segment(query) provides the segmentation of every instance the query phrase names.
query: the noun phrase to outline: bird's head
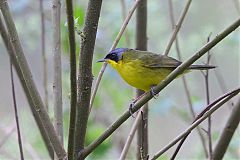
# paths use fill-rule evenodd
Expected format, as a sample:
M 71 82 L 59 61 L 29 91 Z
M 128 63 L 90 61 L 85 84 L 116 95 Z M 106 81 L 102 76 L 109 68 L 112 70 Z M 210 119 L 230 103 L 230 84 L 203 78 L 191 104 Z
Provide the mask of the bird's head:
M 122 54 L 127 50 L 129 49 L 127 48 L 117 48 L 113 50 L 106 55 L 104 59 L 97 61 L 98 62 L 106 62 L 113 61 L 117 63 L 118 63 L 118 61 L 122 60 Z

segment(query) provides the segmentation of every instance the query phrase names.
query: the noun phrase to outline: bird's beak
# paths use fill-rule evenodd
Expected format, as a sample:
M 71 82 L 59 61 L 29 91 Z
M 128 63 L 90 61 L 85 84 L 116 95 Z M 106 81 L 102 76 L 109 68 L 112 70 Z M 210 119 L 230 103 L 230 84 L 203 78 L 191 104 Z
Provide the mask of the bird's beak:
M 108 60 L 106 59 L 102 59 L 100 60 L 96 61 L 98 62 L 106 62 Z

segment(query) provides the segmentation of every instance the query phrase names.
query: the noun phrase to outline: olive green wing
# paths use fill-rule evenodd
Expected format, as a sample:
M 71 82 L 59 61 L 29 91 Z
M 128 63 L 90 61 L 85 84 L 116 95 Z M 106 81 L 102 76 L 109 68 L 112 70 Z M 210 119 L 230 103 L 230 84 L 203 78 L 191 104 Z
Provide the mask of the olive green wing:
M 181 62 L 173 58 L 163 55 L 151 53 L 143 55 L 138 59 L 142 62 L 142 63 L 144 67 L 153 68 L 173 68 L 173 69 L 175 68 L 181 64 Z

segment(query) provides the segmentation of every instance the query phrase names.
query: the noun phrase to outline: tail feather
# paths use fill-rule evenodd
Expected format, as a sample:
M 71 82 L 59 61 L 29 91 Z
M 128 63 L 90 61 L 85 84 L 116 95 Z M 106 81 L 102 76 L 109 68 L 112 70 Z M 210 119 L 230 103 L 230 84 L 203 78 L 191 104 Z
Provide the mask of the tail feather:
M 216 68 L 216 66 L 210 65 L 192 65 L 188 68 L 190 69 L 203 70 L 211 69 Z

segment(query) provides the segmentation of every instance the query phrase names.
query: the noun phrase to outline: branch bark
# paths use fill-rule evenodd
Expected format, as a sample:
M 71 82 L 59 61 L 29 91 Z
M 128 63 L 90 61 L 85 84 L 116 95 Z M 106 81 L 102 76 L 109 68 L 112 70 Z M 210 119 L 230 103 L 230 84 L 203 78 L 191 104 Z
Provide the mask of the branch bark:
M 183 63 L 167 76 L 161 83 L 156 86 L 154 92 L 158 93 L 162 90 L 172 81 L 192 64 L 202 56 L 209 50 L 212 48 L 227 36 L 237 28 L 239 27 L 240 23 L 240 19 L 239 19 L 229 26 L 223 31 L 216 36 L 216 37 L 206 44 L 198 51 L 191 57 L 186 61 Z M 103 134 L 88 146 L 81 152 L 81 157 L 85 157 L 89 154 L 99 145 L 106 139 L 120 126 L 128 119 L 131 115 L 128 110 L 123 113 L 123 115 L 118 118 L 109 128 L 107 128 Z M 153 97 L 150 93 L 147 93 L 147 94 L 138 100 L 132 110 L 133 113 L 140 109 L 141 107 Z
M 91 96 L 92 78 L 93 80 L 92 71 L 92 59 L 93 55 L 96 36 L 99 18 L 102 4 L 102 0 L 89 0 L 85 19 L 85 23 L 84 25 L 82 38 L 81 49 L 79 61 L 79 65 L 78 86 L 78 90 L 77 109 L 75 137 L 75 153 L 77 157 L 77 153 L 81 151 L 84 147 L 85 138 L 89 114 L 90 100 Z M 79 157 L 79 159 L 84 159 L 83 157 Z
M 192 118 L 193 120 L 195 117 L 195 113 L 193 107 L 192 100 L 191 102 L 191 97 L 187 81 L 185 75 L 184 75 L 180 78 L 182 78 L 183 84 L 187 99 L 188 105 Z M 206 157 L 207 159 L 208 155 L 206 144 L 202 131 L 201 131 L 200 127 L 197 127 L 197 131 L 199 135 L 203 148 Z M 174 15 L 173 9 L 172 0 L 168 0 L 169 4 L 169 8 L 171 24 L 173 29 L 174 29 L 175 20 Z M 181 61 L 182 61 L 179 43 L 178 38 L 176 35 L 175 42 L 175 46 L 177 54 L 178 59 Z
M 53 96 L 54 118 L 54 123 L 55 129 L 59 139 L 63 145 L 63 125 L 62 106 L 62 82 L 61 63 L 61 42 L 60 23 L 60 18 L 61 4 L 60 0 L 53 0 L 52 3 L 52 9 L 53 15 L 52 13 L 53 19 L 53 50 L 54 72 L 53 92 Z
M 232 138 L 232 137 L 236 130 L 240 121 L 240 99 L 238 99 L 238 101 L 232 111 L 231 115 L 230 115 L 228 120 L 226 124 L 214 149 L 212 157 L 213 159 L 214 160 L 224 159 L 223 158 L 230 142 Z
M 168 43 L 164 51 L 164 55 L 168 55 L 169 52 L 174 41 L 175 40 L 179 30 L 180 30 L 182 24 L 188 10 L 192 0 L 188 0 L 186 3 L 186 4 L 182 12 L 176 25 L 174 30 Z
M 147 0 L 141 0 L 139 3 L 139 4 L 136 11 L 136 49 L 141 50 L 147 50 Z M 144 104 L 146 105 L 142 111 L 142 119 L 139 124 L 137 132 L 137 151 L 136 158 L 139 160 L 143 160 L 147 159 L 148 153 L 148 103 Z M 136 96 L 138 97 L 145 93 L 143 92 L 145 91 L 137 90 L 136 92 Z
M 124 21 L 122 26 L 115 40 L 114 41 L 112 46 L 109 51 L 113 50 L 114 49 L 115 49 L 123 34 L 132 16 L 140 1 L 141 0 L 136 0 L 134 4 L 130 10 L 125 20 Z M 96 94 L 101 80 L 104 72 L 106 68 L 107 64 L 106 61 L 102 66 L 99 72 L 93 92 L 90 103 L 90 110 L 91 110 Z
M 13 59 L 15 59 L 13 62 L 15 61 L 18 65 L 20 69 L 20 73 L 23 81 L 21 81 L 23 86 L 26 86 L 26 91 L 27 97 L 31 97 L 31 103 L 34 103 L 31 106 L 34 111 L 38 117 L 37 119 L 35 116 L 35 120 L 43 124 L 41 125 L 45 127 L 41 130 L 44 130 L 45 128 L 45 132 L 51 142 L 52 145 L 59 159 L 63 159 L 66 157 L 66 153 L 63 147 L 57 137 L 56 133 L 48 115 L 48 114 L 44 105 L 34 82 L 27 62 L 21 45 L 18 36 L 14 22 L 10 13 L 9 8 L 7 1 L 3 0 L 0 0 L 0 8 L 2 12 L 9 34 L 10 41 L 13 47 L 13 52 L 9 52 L 7 53 L 12 54 Z
M 68 140 L 68 160 L 73 160 L 74 156 L 74 142 L 75 142 L 74 138 L 76 114 L 76 110 L 77 94 L 76 74 L 76 55 L 75 36 L 74 24 L 73 9 L 73 5 L 72 0 L 66 0 L 66 12 L 67 16 L 68 30 L 69 34 L 68 36 L 69 40 L 70 56 L 70 73 L 71 93 L 71 97 L 70 108 L 71 106 L 70 113 L 69 131 Z
M 45 22 L 44 13 L 43 4 L 43 0 L 39 0 L 40 11 L 41 23 L 41 48 L 42 56 L 43 72 L 43 82 L 45 97 L 44 102 L 45 100 L 45 106 L 48 112 L 48 78 L 47 65 L 47 61 L 45 49 Z
M 11 57 L 10 60 L 10 74 L 11 78 L 12 92 L 13 103 L 14 107 L 15 119 L 17 128 L 18 142 L 19 149 L 21 160 L 24 160 L 23 148 L 21 136 L 20 123 L 19 125 L 18 111 L 16 99 L 15 89 L 14 80 L 13 73 L 13 69 L 12 69 L 13 67 Z
M 155 160 L 173 146 L 179 141 L 180 141 L 178 147 L 181 146 L 193 129 L 197 127 L 200 123 L 206 119 L 213 113 L 218 109 L 224 104 L 228 101 L 235 96 L 239 94 L 240 90 L 240 88 L 238 88 L 234 90 L 230 92 L 229 92 L 218 98 L 204 109 L 196 118 L 192 124 L 191 126 L 190 126 L 183 132 L 171 142 L 167 145 L 161 150 L 156 153 L 151 159 L 151 160 Z M 175 158 L 175 154 L 177 153 L 176 151 L 171 159 L 172 160 Z M 179 148 L 175 150 L 179 150 L 181 148 Z
M 27 99 L 29 104 L 29 106 L 34 106 L 33 100 L 29 94 L 25 81 L 21 72 L 21 70 L 16 58 L 14 55 L 15 55 L 13 47 L 8 37 L 8 34 L 6 29 L 0 16 L 0 33 L 2 37 L 5 46 L 6 46 L 8 54 L 11 59 L 14 66 L 17 74 L 19 78 L 25 94 L 26 94 Z M 33 107 L 30 107 L 32 113 L 36 123 L 38 127 L 42 137 L 45 145 L 51 158 L 52 159 L 53 159 L 54 151 L 52 146 L 45 129 L 44 128 L 43 124 L 42 124 L 40 119 Z

